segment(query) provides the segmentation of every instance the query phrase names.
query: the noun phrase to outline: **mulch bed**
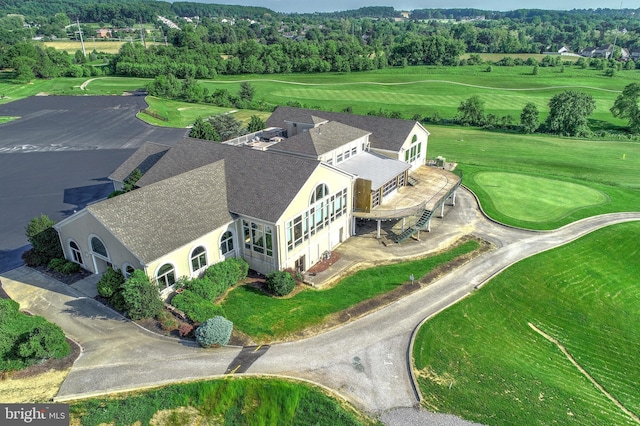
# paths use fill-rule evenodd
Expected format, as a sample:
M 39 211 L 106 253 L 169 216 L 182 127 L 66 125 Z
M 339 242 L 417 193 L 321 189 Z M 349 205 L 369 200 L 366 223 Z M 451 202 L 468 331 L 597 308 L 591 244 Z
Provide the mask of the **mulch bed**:
M 313 275 L 324 271 L 340 259 L 340 255 L 334 252 L 330 252 L 332 253 L 328 259 L 324 259 L 314 265 L 305 272 L 313 276 Z
M 64 274 L 48 268 L 47 266 L 31 266 L 31 268 L 36 270 L 61 282 L 65 284 L 70 285 L 87 277 L 93 274 L 91 272 L 84 269 L 80 269 L 80 271 L 76 273 L 72 274 Z

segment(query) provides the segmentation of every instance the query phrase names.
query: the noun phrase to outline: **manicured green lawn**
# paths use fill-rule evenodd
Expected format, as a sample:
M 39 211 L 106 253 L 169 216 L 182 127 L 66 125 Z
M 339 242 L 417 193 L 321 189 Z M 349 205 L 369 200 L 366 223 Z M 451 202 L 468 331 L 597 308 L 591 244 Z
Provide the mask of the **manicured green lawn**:
M 488 197 L 483 204 L 492 204 L 493 208 L 502 215 L 512 218 L 517 221 L 542 223 L 559 221 L 575 210 L 608 202 L 608 198 L 604 193 L 583 185 L 557 180 L 512 173 L 486 171 L 474 174 L 474 181 L 483 188 Z
M 149 109 L 168 119 L 165 121 L 156 119 L 146 114 L 138 114 L 139 118 L 151 124 L 160 126 L 173 127 L 186 127 L 194 123 L 197 118 L 206 118 L 214 115 L 223 114 L 231 114 L 237 119 L 246 125 L 249 122 L 252 115 L 256 115 L 266 120 L 271 113 L 251 110 L 239 110 L 204 104 L 200 104 L 156 98 L 148 95 L 145 100 L 149 105 Z
M 529 327 L 530 322 L 559 341 L 587 372 L 631 412 L 640 414 L 640 363 L 636 362 L 640 349 L 640 288 L 639 284 L 640 222 L 612 226 L 595 232 L 570 244 L 522 261 L 506 270 L 477 292 L 426 322 L 417 335 L 414 352 L 416 371 L 425 406 L 434 410 L 453 413 L 484 424 L 521 425 L 576 424 L 585 425 L 622 425 L 635 423 L 599 391 L 567 358 L 560 350 Z
M 484 210 L 492 218 L 511 225 L 535 229 L 553 229 L 582 218 L 605 213 L 625 211 L 640 211 L 640 176 L 637 172 L 640 167 L 640 142 L 596 141 L 562 138 L 545 135 L 528 135 L 491 132 L 461 127 L 428 126 L 430 133 L 428 152 L 429 157 L 444 156 L 449 161 L 458 162 L 458 170 L 464 173 L 463 183 L 478 195 Z M 507 185 L 507 189 L 498 187 L 488 177 L 500 177 L 492 173 L 507 173 L 511 176 L 499 185 Z M 578 193 L 564 197 L 562 192 L 568 188 L 579 189 Z M 549 216 L 546 212 L 549 207 L 557 209 L 557 217 Z
M 84 426 L 150 424 L 178 425 L 193 424 L 241 425 L 297 425 L 314 424 L 322 418 L 322 424 L 341 425 L 372 425 L 378 423 L 359 414 L 342 402 L 328 396 L 317 388 L 301 383 L 277 379 L 243 379 L 229 378 L 172 385 L 152 390 L 114 396 L 110 398 L 95 398 L 70 403 L 71 423 Z
M 232 321 L 236 329 L 250 336 L 256 341 L 264 342 L 284 339 L 306 328 L 318 325 L 328 316 L 389 291 L 408 282 L 411 273 L 418 279 L 438 266 L 479 248 L 479 242 L 469 241 L 443 253 L 418 260 L 366 269 L 346 278 L 332 288 L 325 290 L 305 289 L 292 298 L 275 298 L 249 286 L 238 287 L 229 293 L 222 304 L 228 319 Z
M 637 79 L 637 71 L 621 71 L 614 78 L 604 76 L 602 71 L 580 69 L 575 67 L 565 67 L 565 72 L 560 72 L 559 68 L 539 68 L 539 75 L 533 76 L 531 66 L 513 67 L 494 67 L 491 73 L 486 72 L 487 65 L 460 67 L 418 67 L 396 68 L 356 73 L 298 74 L 279 75 L 223 76 L 205 83 L 209 90 L 224 89 L 234 92 L 239 88 L 239 81 L 249 80 L 256 89 L 256 97 L 272 105 L 281 105 L 291 101 L 297 101 L 307 107 L 340 111 L 350 106 L 354 113 L 365 114 L 373 110 L 399 111 L 408 119 L 417 114 L 423 117 L 430 117 L 437 113 L 442 117 L 449 118 L 454 116 L 460 103 L 473 95 L 478 95 L 485 103 L 486 112 L 499 116 L 511 115 L 516 123 L 525 104 L 531 102 L 537 105 L 544 120 L 548 111 L 548 102 L 554 95 L 568 89 L 575 89 L 592 95 L 596 101 L 596 109 L 591 119 L 607 122 L 616 127 L 627 124 L 622 120 L 612 118 L 609 109 L 623 88 Z

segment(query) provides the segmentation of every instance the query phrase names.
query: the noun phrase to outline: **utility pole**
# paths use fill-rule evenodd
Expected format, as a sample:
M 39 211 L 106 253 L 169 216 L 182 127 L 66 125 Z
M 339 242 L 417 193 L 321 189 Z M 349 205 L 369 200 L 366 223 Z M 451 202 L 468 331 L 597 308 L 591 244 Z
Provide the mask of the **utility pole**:
M 86 57 L 86 52 L 84 43 L 83 39 L 82 32 L 79 22 L 78 18 L 77 20 L 77 24 L 79 32 L 82 49 L 83 55 L 84 56 Z

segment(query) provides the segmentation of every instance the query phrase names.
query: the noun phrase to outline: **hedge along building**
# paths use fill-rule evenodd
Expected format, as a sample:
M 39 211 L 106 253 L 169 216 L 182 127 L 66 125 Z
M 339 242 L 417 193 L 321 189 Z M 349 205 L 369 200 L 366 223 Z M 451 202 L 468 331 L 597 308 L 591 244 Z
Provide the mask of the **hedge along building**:
M 117 189 L 136 167 L 144 172 L 134 191 L 94 204 L 55 225 L 67 258 L 95 273 L 101 273 L 111 266 L 122 270 L 127 276 L 133 269 L 142 269 L 162 287 L 170 287 L 180 276 L 198 276 L 206 266 L 230 257 L 243 257 L 254 270 L 263 273 L 288 268 L 304 271 L 353 234 L 355 229 L 354 200 L 359 200 L 354 191 L 358 181 L 369 181 L 368 209 L 375 211 L 377 206 L 371 204 L 377 190 L 381 201 L 395 199 L 394 195 L 407 185 L 409 172 L 420 168 L 425 162 L 428 133 L 419 123 L 405 121 L 280 107 L 266 123 L 274 127 L 245 138 L 221 144 L 185 138 L 172 147 L 146 143 L 111 176 Z M 330 114 L 320 118 L 316 114 Z

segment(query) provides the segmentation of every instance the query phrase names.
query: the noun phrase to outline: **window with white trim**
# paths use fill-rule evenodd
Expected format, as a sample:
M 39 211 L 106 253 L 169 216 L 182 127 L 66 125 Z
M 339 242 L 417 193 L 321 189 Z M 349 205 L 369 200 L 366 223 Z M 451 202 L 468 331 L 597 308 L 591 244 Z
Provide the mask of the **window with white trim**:
M 192 272 L 195 272 L 207 266 L 206 253 L 206 249 L 202 246 L 197 246 L 192 252 L 190 257 L 191 263 Z
M 412 163 L 421 157 L 421 142 L 411 146 L 409 150 L 405 151 L 405 161 L 408 162 Z
M 95 237 L 92 237 L 90 242 L 92 251 L 94 253 L 103 256 L 104 258 L 108 258 L 108 254 L 106 248 L 104 244 L 98 237 L 94 236 Z
M 273 256 L 273 234 L 272 227 L 270 226 L 242 219 L 245 244 L 245 249 L 268 256 Z
M 233 252 L 234 248 L 233 241 L 233 233 L 230 231 L 226 231 L 223 235 L 222 233 L 221 239 L 220 248 L 222 255 L 226 255 L 228 253 Z
M 73 261 L 82 265 L 83 264 L 81 251 L 79 247 L 75 241 L 70 241 L 69 244 L 70 249 Z
M 318 186 L 312 195 L 310 207 L 301 214 L 290 221 L 286 222 L 286 234 L 288 250 L 292 250 L 339 218 L 347 212 L 347 188 L 343 189 L 333 194 L 328 195 L 328 188 L 323 184 Z M 318 198 L 320 194 L 324 194 L 324 198 Z M 322 186 L 322 190 L 318 189 Z
M 123 274 L 125 279 L 128 279 L 135 270 L 135 268 L 130 264 L 125 264 L 123 268 Z
M 167 288 L 174 284 L 176 280 L 175 277 L 175 270 L 173 265 L 167 263 L 162 266 L 158 271 L 156 276 L 156 280 L 159 286 L 162 287 Z

